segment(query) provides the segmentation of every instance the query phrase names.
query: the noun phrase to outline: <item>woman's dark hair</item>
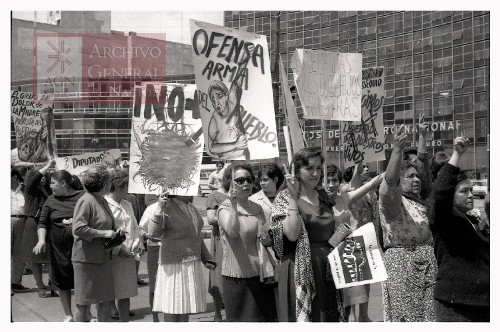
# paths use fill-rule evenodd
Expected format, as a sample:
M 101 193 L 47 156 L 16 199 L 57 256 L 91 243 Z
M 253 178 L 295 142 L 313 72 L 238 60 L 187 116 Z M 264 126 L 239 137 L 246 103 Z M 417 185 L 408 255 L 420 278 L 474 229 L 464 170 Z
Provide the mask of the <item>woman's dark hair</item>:
M 123 188 L 124 186 L 128 184 L 129 176 L 129 171 L 125 169 L 116 168 L 111 170 L 110 175 L 111 181 L 111 185 L 110 192 L 113 192 L 117 189 Z
M 222 165 L 223 168 L 225 164 L 224 161 L 218 161 L 216 164 L 216 166 Z
M 415 169 L 419 175 L 419 178 L 421 178 L 420 173 L 416 164 L 411 162 L 408 160 L 403 160 L 401 164 L 400 170 L 401 172 L 400 176 L 404 176 L 404 175 L 406 171 L 407 170 L 411 168 L 415 168 Z
M 276 164 L 272 163 L 266 163 L 268 164 L 264 164 L 259 170 L 258 173 L 258 177 L 260 178 L 265 175 L 272 179 L 278 179 L 276 185 L 276 189 L 280 188 L 284 181 L 284 175 L 282 171 Z
M 228 191 L 230 187 L 231 179 L 232 174 L 230 170 L 228 173 L 228 170 L 232 168 L 231 167 L 232 166 L 227 167 L 223 170 L 222 185 L 226 192 Z
M 110 179 L 109 171 L 105 165 L 101 164 L 97 164 L 92 166 L 84 172 L 82 174 L 82 181 L 84 186 L 87 191 L 92 193 L 97 192 L 103 189 L 106 184 Z
M 417 148 L 406 148 L 405 150 L 404 148 L 403 159 L 404 160 L 410 160 L 410 155 L 414 155 L 416 156 L 418 155 L 418 151 Z
M 470 177 L 467 171 L 463 170 L 460 170 L 459 174 L 457 176 L 457 184 L 461 182 L 462 181 L 470 179 Z
M 431 158 L 430 169 L 431 174 L 432 178 L 432 181 L 436 181 L 438 173 L 443 166 L 449 161 L 450 157 L 447 153 L 443 151 L 439 151 Z
M 63 181 L 67 183 L 72 189 L 77 190 L 81 190 L 83 189 L 80 181 L 78 177 L 74 175 L 72 175 L 68 172 L 64 170 L 60 170 L 52 173 L 51 173 L 50 177 L 51 179 L 55 179 L 56 181 L 61 182 Z
M 73 176 L 73 184 L 71 186 L 73 189 L 78 190 L 84 190 L 84 187 L 82 183 L 80 178 L 78 176 L 74 175 Z
M 327 177 L 333 177 L 337 176 L 340 183 L 342 180 L 344 176 L 344 180 L 345 178 L 345 174 L 343 175 L 341 171 L 338 167 L 338 166 L 334 164 L 331 164 L 327 166 Z M 351 172 L 351 178 L 352 176 L 352 170 Z M 347 172 L 349 169 L 346 170 L 346 171 Z
M 12 168 L 11 171 L 11 179 L 13 176 L 17 176 L 16 177 L 18 181 L 18 182 L 22 183 L 23 182 L 23 178 L 19 170 L 15 168 Z
M 293 166 L 294 164 L 296 177 L 298 177 L 300 168 L 303 166 L 308 166 L 309 164 L 309 159 L 314 157 L 319 156 L 321 160 L 321 164 L 325 163 L 324 162 L 324 158 L 321 149 L 318 147 L 308 147 L 301 150 L 294 155 L 292 159 Z
M 47 171 L 47 173 L 43 174 L 42 179 L 39 180 L 45 179 L 45 183 L 43 186 L 43 187 L 49 194 L 51 193 L 50 184 L 50 175 Z M 27 182 L 30 182 L 30 179 L 35 176 L 37 170 L 33 169 L 29 171 L 28 172 L 26 176 Z M 42 187 L 39 182 L 37 185 L 37 187 L 41 188 Z
M 235 162 L 237 163 L 233 163 L 228 167 L 224 170 L 223 181 L 223 186 L 226 191 L 229 191 L 232 178 L 233 168 L 235 172 L 236 171 L 240 169 L 243 169 L 248 171 L 252 177 L 254 177 L 254 173 L 252 168 L 249 164 L 240 162 Z

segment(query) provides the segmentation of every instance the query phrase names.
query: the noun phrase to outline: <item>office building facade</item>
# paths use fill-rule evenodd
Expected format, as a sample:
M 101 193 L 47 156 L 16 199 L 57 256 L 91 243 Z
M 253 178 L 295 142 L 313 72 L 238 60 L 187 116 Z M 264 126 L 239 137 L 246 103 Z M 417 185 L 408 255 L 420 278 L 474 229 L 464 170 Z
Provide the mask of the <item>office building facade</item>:
M 290 87 L 294 84 L 290 61 L 296 48 L 314 49 L 348 53 L 362 53 L 363 68 L 381 66 L 385 67 L 385 95 L 383 114 L 387 147 L 392 144 L 392 125 L 406 124 L 409 128 L 418 124 L 418 116 L 423 112 L 431 127 L 427 142 L 431 153 L 443 150 L 451 153 L 454 136 L 461 134 L 469 138 L 471 145 L 461 166 L 483 177 L 489 162 L 488 151 L 490 81 L 489 77 L 490 13 L 481 11 L 290 11 L 279 12 L 258 11 L 225 11 L 224 17 L 225 26 L 267 35 L 274 81 L 279 83 L 279 76 L 275 76 L 276 54 L 280 55 L 287 73 Z M 64 156 L 120 147 L 124 158 L 128 160 L 133 86 L 141 81 L 128 77 L 116 79 L 80 80 L 80 84 L 97 97 L 87 103 L 65 102 L 63 97 L 55 104 L 55 124 L 59 156 Z M 42 32 L 65 33 L 103 33 L 119 35 L 134 35 L 110 30 L 111 12 L 66 12 L 62 11 L 57 25 L 12 18 L 12 64 L 11 85 L 13 90 L 34 91 L 33 62 L 33 34 Z M 190 45 L 166 42 L 167 72 L 163 80 L 169 82 L 195 83 Z M 343 168 L 339 123 L 335 121 L 326 121 L 326 158 Z M 321 145 L 321 126 L 318 120 L 302 120 L 306 142 L 311 146 Z M 281 92 L 278 92 L 279 100 L 276 123 L 279 133 L 280 161 L 287 159 L 282 129 L 284 122 Z M 418 136 L 413 133 L 407 141 L 408 146 L 415 145 Z M 300 115 L 300 100 L 294 92 L 296 106 Z M 15 134 L 12 126 L 11 145 L 15 148 Z M 64 93 L 64 85 L 56 87 Z M 212 162 L 208 157 L 203 162 Z
M 489 132 L 489 111 L 490 13 L 481 11 L 284 11 L 226 11 L 225 16 L 225 26 L 266 35 L 270 44 L 271 58 L 271 70 L 275 68 L 276 53 L 280 55 L 287 72 L 290 87 L 294 84 L 290 61 L 296 48 L 312 49 L 346 53 L 362 53 L 362 68 L 381 66 L 385 68 L 385 95 L 383 114 L 386 137 L 386 147 L 390 148 L 392 140 L 392 126 L 404 124 L 411 128 L 418 124 L 418 116 L 424 111 L 426 121 L 431 125 L 428 143 L 430 153 L 442 151 L 451 152 L 454 137 L 461 134 L 469 138 L 471 144 L 461 166 L 484 176 L 488 163 L 487 140 Z M 342 159 L 339 125 L 337 121 L 327 121 L 326 140 L 327 159 L 337 163 Z M 321 128 L 319 120 L 304 120 L 307 145 L 316 146 L 321 144 Z M 413 134 L 407 141 L 408 147 L 415 146 L 419 136 Z M 282 134 L 280 138 L 280 151 L 284 156 L 286 151 Z M 283 116 L 278 116 L 277 125 L 280 129 L 284 122 Z M 300 115 L 300 101 L 295 97 L 296 104 Z M 280 99 L 280 114 L 283 106 Z

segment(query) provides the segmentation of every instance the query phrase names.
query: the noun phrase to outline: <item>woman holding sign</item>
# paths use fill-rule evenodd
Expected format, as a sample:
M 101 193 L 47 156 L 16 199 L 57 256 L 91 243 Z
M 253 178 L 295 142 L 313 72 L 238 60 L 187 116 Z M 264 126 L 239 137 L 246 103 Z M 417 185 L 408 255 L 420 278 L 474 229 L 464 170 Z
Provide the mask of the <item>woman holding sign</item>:
M 48 296 L 42 278 L 42 263 L 50 263 L 50 259 L 49 250 L 38 254 L 34 253 L 33 249 L 36 245 L 38 241 L 37 228 L 37 222 L 39 219 L 44 202 L 51 193 L 48 172 L 49 168 L 55 164 L 52 158 L 46 165 L 39 169 L 35 169 L 29 172 L 26 177 L 26 185 L 24 191 L 26 204 L 25 205 L 27 218 L 23 236 L 24 246 L 25 261 L 31 263 L 33 273 L 38 291 L 38 296 L 44 298 Z
M 421 176 L 416 165 L 407 160 L 402 162 L 405 141 L 407 137 L 402 124 L 394 134 L 392 154 L 389 161 L 385 177 L 379 189 L 380 199 L 379 203 L 380 209 L 385 251 L 384 262 L 387 270 L 388 278 L 383 284 L 384 304 L 384 320 L 396 322 L 411 322 L 434 321 L 435 317 L 433 305 L 433 293 L 437 269 L 436 259 L 434 255 L 432 234 L 429 227 L 428 206 L 421 198 L 420 194 L 422 185 Z M 419 130 L 426 130 L 427 124 L 421 122 Z M 420 140 L 425 140 L 425 136 L 420 135 Z
M 189 315 L 206 311 L 206 290 L 203 272 L 203 266 L 213 270 L 216 266 L 201 236 L 203 220 L 195 207 L 191 204 L 192 196 L 170 196 L 165 192 L 159 197 L 157 206 L 148 226 L 149 239 L 161 238 L 161 243 L 152 310 L 156 312 L 163 312 L 165 322 L 189 322 Z
M 368 222 L 372 222 L 374 217 L 368 221 L 353 208 L 355 204 L 361 201 L 375 188 L 381 184 L 384 174 L 379 175 L 364 184 L 360 185 L 362 173 L 364 169 L 360 163 L 354 166 L 354 175 L 349 184 L 349 190 L 345 193 L 339 194 L 341 173 L 337 166 L 333 164 L 328 166 L 327 171 L 327 187 L 330 201 L 333 205 L 333 209 L 336 229 L 343 224 L 346 223 L 354 230 L 364 225 Z M 368 316 L 368 298 L 370 283 L 365 285 L 349 287 L 344 289 L 344 305 L 346 308 L 350 307 L 350 313 L 355 317 L 354 321 L 361 322 L 367 322 L 371 321 Z M 357 318 L 355 312 L 355 305 L 359 305 L 359 310 Z M 373 212 L 364 206 L 364 213 Z
M 344 320 L 344 311 L 341 291 L 336 290 L 333 279 L 327 279 L 328 261 L 327 256 L 332 248 L 328 242 L 335 229 L 335 222 L 331 204 L 325 191 L 318 188 L 322 178 L 322 170 L 324 159 L 321 151 L 316 148 L 306 148 L 299 151 L 292 159 L 291 175 L 286 168 L 285 180 L 287 188 L 279 192 L 273 204 L 271 212 L 271 226 L 274 242 L 274 249 L 281 261 L 279 270 L 278 289 L 280 301 L 278 317 L 280 321 L 297 321 L 336 322 Z

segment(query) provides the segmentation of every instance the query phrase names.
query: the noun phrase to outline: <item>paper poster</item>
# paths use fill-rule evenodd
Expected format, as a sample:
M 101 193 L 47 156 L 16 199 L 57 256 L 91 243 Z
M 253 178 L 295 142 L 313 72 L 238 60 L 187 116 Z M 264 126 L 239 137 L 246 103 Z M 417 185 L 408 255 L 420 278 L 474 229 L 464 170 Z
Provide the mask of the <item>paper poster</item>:
M 387 273 L 382 258 L 381 251 L 379 248 L 373 223 L 367 223 L 353 232 L 332 251 L 328 256 L 334 282 L 337 289 L 379 282 L 381 282 L 387 279 Z
M 218 159 L 227 160 L 249 160 L 273 158 L 279 156 L 271 80 L 270 63 L 266 35 L 259 35 L 197 21 L 190 20 L 197 96 L 206 144 L 206 152 Z
M 121 158 L 121 151 L 118 149 L 112 149 L 107 151 L 95 152 L 78 155 L 56 158 L 55 160 L 56 164 L 55 166 L 56 170 L 65 170 L 71 174 L 79 176 L 82 172 L 86 171 L 89 167 L 95 164 L 104 163 L 114 165 L 119 158 Z
M 11 165 L 13 165 L 19 162 L 20 161 L 19 158 L 18 152 L 17 148 L 15 148 L 11 150 Z
M 57 157 L 57 150 L 55 134 L 53 109 L 49 106 L 52 96 L 47 94 L 43 94 L 37 95 L 33 93 L 17 91 L 11 91 L 11 109 L 16 135 L 16 141 L 19 161 L 32 163 L 41 162 L 45 162 L 52 158 Z
M 203 150 L 203 138 L 201 124 L 194 103 L 195 85 L 170 84 L 159 82 L 144 82 L 139 86 L 135 85 L 130 152 L 129 181 L 129 192 L 141 194 L 160 194 L 160 192 L 167 192 L 172 195 L 191 196 L 197 196 L 198 190 Z
M 383 67 L 363 69 L 362 81 L 363 93 L 361 101 L 362 117 L 361 122 L 343 122 L 341 131 L 344 147 L 344 164 L 346 168 L 350 167 L 363 160 L 366 162 L 373 162 L 385 160 L 385 154 L 384 149 L 385 139 L 383 119 L 383 108 L 385 92 L 385 76 Z
M 304 114 L 304 118 L 311 119 L 361 121 L 361 97 L 362 53 L 343 53 L 305 49 L 296 49 L 292 58 L 290 65 L 293 70 L 294 79 Z

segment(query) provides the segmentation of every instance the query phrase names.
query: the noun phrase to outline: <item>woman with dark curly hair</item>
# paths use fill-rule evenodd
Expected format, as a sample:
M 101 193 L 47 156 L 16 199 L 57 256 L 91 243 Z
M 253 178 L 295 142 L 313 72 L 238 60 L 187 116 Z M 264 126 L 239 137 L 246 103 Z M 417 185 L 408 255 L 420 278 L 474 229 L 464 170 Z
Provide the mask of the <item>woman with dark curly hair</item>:
M 71 261 L 73 241 L 74 241 L 71 229 L 72 225 L 74 209 L 77 202 L 83 195 L 78 178 L 61 169 L 51 174 L 50 185 L 53 194 L 47 198 L 41 212 L 37 227 L 38 238 L 38 242 L 33 249 L 36 255 L 45 251 L 46 243 L 50 244 L 51 272 L 51 282 L 59 291 L 59 295 L 65 316 L 64 321 L 73 321 L 73 316 L 71 308 L 71 291 L 74 287 L 74 277 L 73 266 Z M 85 320 L 90 320 L 90 312 L 88 312 Z M 47 232 L 50 240 L 47 242 Z
M 110 254 L 111 249 L 104 249 L 105 238 L 114 238 L 118 233 L 113 230 L 114 216 L 103 196 L 109 191 L 111 185 L 109 173 L 106 166 L 99 164 L 90 167 L 83 175 L 82 182 L 87 192 L 80 198 L 76 204 L 73 217 L 72 229 L 74 240 L 72 251 L 72 259 L 74 271 L 74 282 L 76 309 L 76 321 L 81 322 L 85 321 L 86 312 L 89 305 L 96 304 L 98 322 L 107 321 L 109 317 L 109 302 L 115 299 L 113 283 L 112 264 Z
M 291 167 L 291 175 L 286 168 L 285 177 L 286 188 L 280 191 L 273 203 L 271 214 L 271 227 L 274 243 L 274 249 L 280 260 L 279 275 L 278 279 L 279 309 L 278 315 L 280 321 L 304 321 L 327 322 L 343 321 L 344 311 L 341 291 L 337 290 L 332 279 L 327 279 L 328 262 L 327 257 L 332 248 L 328 242 L 335 229 L 335 224 L 332 207 L 324 190 L 320 189 L 324 159 L 320 149 L 311 147 L 301 150 L 293 156 Z
M 266 219 L 266 224 L 269 222 L 270 218 L 272 204 L 276 196 L 279 189 L 284 181 L 284 175 L 282 170 L 276 164 L 272 163 L 268 163 L 261 166 L 259 170 L 257 175 L 260 183 L 261 190 L 251 196 L 249 199 L 261 205 L 264 211 Z

